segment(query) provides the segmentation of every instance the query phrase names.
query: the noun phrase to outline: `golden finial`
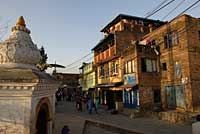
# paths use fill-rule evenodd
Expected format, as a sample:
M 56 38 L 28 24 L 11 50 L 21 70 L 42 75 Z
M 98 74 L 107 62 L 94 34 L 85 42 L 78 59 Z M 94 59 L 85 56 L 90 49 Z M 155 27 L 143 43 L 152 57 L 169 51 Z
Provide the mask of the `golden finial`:
M 17 21 L 16 24 L 16 26 L 24 26 L 25 27 L 26 26 L 23 16 L 20 16 Z

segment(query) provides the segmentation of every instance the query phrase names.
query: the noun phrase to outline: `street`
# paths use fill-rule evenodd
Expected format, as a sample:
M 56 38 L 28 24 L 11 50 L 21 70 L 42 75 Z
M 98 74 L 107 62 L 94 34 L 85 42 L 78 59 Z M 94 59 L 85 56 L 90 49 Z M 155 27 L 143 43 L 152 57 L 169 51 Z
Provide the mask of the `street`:
M 109 112 L 103 109 L 99 109 L 98 114 L 97 114 L 93 111 L 94 112 L 90 115 L 83 105 L 83 111 L 81 112 L 76 110 L 75 106 L 75 102 L 69 102 L 61 101 L 56 107 L 56 119 L 55 123 L 56 130 L 56 134 L 60 134 L 61 130 L 64 125 L 68 125 L 70 130 L 70 134 L 82 134 L 82 132 L 84 125 L 84 121 L 87 119 L 99 121 L 112 124 L 124 128 L 135 131 L 140 132 L 147 134 L 191 134 L 192 132 L 191 126 L 189 123 L 181 124 L 176 124 L 170 123 L 166 121 L 159 120 L 155 118 L 151 117 L 143 117 L 139 118 L 131 119 L 127 116 L 126 116 L 119 114 L 113 115 Z M 94 134 L 96 134 L 95 131 Z

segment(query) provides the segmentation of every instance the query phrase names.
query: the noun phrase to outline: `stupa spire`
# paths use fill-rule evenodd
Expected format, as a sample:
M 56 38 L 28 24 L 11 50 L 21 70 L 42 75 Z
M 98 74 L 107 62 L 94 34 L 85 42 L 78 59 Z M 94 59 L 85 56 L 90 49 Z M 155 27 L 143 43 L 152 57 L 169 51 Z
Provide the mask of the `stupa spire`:
M 37 47 L 33 42 L 30 35 L 30 31 L 26 26 L 23 16 L 20 16 L 16 22 L 16 26 L 12 27 L 12 31 L 9 37 L 5 41 L 0 44 L 0 69 L 1 67 L 18 68 L 36 68 L 35 65 L 39 63 L 40 57 L 40 53 Z
M 26 24 L 24 19 L 23 16 L 20 16 L 16 22 L 16 26 L 12 27 L 11 31 L 13 32 L 18 31 L 23 31 L 29 34 L 30 34 L 30 31 L 27 27 L 26 29 Z
M 24 26 L 25 27 L 26 26 L 25 21 L 23 17 L 24 16 L 20 16 L 17 21 L 16 24 L 16 26 Z

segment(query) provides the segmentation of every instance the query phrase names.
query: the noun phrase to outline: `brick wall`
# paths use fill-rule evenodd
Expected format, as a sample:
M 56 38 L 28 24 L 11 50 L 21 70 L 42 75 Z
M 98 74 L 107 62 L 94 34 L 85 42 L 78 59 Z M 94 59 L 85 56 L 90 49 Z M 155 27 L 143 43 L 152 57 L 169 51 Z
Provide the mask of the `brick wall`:
M 135 36 L 136 36 L 135 34 L 130 31 L 122 31 L 120 32 L 116 32 L 115 35 L 116 51 L 116 54 L 120 54 L 121 55 L 123 53 L 124 49 L 128 47 L 131 43 L 132 39 L 133 41 L 137 39 Z
M 146 39 L 154 40 L 156 41 L 156 45 L 160 46 L 160 50 L 161 56 L 160 54 L 161 84 L 162 100 L 163 108 L 166 108 L 165 86 L 172 85 L 183 85 L 185 89 L 185 93 L 186 111 L 193 111 L 195 107 L 199 107 L 200 103 L 200 89 L 198 85 L 200 80 L 199 71 L 200 61 L 196 59 L 200 56 L 200 45 L 198 32 L 199 30 L 199 19 L 193 18 L 187 15 L 182 16 L 175 19 L 171 22 L 153 31 L 153 32 L 146 36 Z M 172 38 L 172 47 L 165 48 L 165 45 L 164 36 L 172 34 L 173 33 L 178 33 L 178 44 L 175 37 Z M 175 66 L 176 64 L 180 64 L 181 68 L 181 77 L 176 77 L 176 71 Z M 162 65 L 162 63 L 166 63 L 167 67 L 167 70 L 163 70 Z
M 153 108 L 153 90 L 151 86 L 145 86 L 141 85 L 143 86 L 139 86 L 139 97 L 140 105 L 140 109 L 144 111 L 148 110 L 152 110 Z
M 200 77 L 199 72 L 200 74 L 200 59 L 199 61 L 200 53 L 200 40 L 199 36 L 200 26 L 200 19 L 199 19 L 188 17 L 186 20 L 186 27 L 188 27 L 187 34 L 189 38 L 188 39 L 188 47 L 189 57 L 190 75 L 190 79 L 192 91 L 192 97 L 193 107 L 194 111 L 200 111 Z

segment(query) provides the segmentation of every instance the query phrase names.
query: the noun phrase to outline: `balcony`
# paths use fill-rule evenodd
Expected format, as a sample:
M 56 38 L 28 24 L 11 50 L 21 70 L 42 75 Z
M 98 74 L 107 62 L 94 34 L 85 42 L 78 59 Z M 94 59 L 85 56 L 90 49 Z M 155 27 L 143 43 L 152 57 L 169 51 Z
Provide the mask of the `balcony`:
M 106 60 L 114 56 L 115 54 L 115 47 L 113 46 L 111 47 L 110 47 L 104 51 L 100 53 L 94 57 L 94 64 L 95 64 L 102 61 Z

